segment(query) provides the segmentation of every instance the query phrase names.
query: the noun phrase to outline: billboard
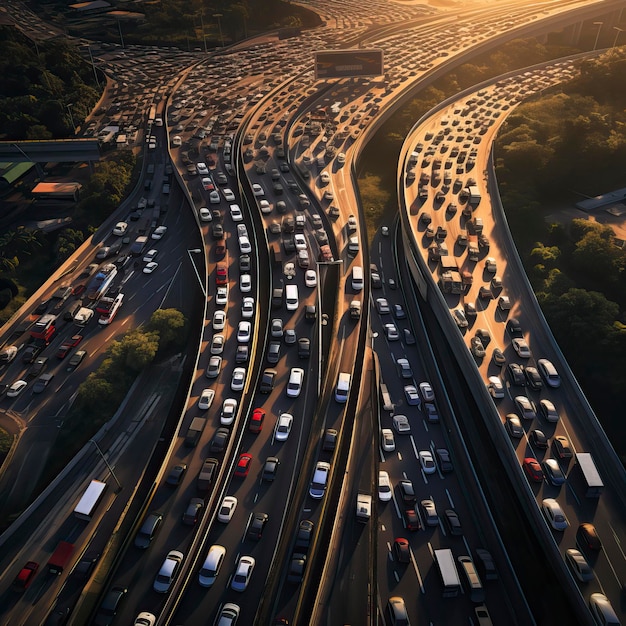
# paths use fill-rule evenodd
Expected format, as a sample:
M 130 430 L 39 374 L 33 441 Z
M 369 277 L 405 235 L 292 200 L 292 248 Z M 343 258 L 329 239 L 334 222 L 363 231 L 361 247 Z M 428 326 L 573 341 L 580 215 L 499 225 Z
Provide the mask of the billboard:
M 321 51 L 315 52 L 315 79 L 354 77 L 380 76 L 384 74 L 383 61 L 383 51 L 379 49 L 354 49 L 350 50 L 343 50 Z

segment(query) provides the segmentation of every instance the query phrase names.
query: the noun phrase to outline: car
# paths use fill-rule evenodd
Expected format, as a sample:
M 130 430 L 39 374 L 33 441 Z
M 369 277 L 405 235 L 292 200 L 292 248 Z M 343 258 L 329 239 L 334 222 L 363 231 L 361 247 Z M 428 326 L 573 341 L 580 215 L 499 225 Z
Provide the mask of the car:
M 240 275 L 240 291 L 243 293 L 249 293 L 252 289 L 252 280 L 250 274 L 245 273 Z
M 395 441 L 392 429 L 387 428 L 383 428 L 380 435 L 381 447 L 386 452 L 391 452 L 395 450 Z
M 387 314 L 390 312 L 390 308 L 387 299 L 383 298 L 377 298 L 376 301 L 376 307 L 379 314 Z
M 244 254 L 239 256 L 239 268 L 240 272 L 247 272 L 251 270 L 251 258 L 249 254 Z
M 305 271 L 305 285 L 310 288 L 313 288 L 317 286 L 317 275 L 315 271 L 315 270 L 310 269 Z
M 220 452 L 224 450 L 228 441 L 229 435 L 230 434 L 228 428 L 220 427 L 222 428 L 218 428 L 213 437 L 210 444 L 210 450 L 213 452 Z
M 189 503 L 187 508 L 184 513 L 182 519 L 183 524 L 190 525 L 194 526 L 197 522 L 202 510 L 204 507 L 204 500 L 201 498 L 192 498 Z
M 407 434 L 407 435 L 411 433 L 411 427 L 408 418 L 404 415 L 394 415 L 392 422 L 394 428 L 398 434 Z
M 547 498 L 542 500 L 542 510 L 548 522 L 554 530 L 563 531 L 570 525 L 559 503 L 554 498 Z
M 271 341 L 268 347 L 267 358 L 268 363 L 273 365 L 279 362 L 280 358 L 281 347 L 281 343 L 277 341 Z
M 252 186 L 253 195 L 260 197 L 265 195 L 264 191 L 261 185 L 255 182 Z
M 236 204 L 231 204 L 229 208 L 230 210 L 231 219 L 235 222 L 241 222 L 243 219 L 243 215 L 240 207 Z
M 520 396 L 515 396 L 515 403 L 517 407 L 518 411 L 520 415 L 523 419 L 531 420 L 535 418 L 536 416 L 534 405 L 526 396 Z
M 523 461 L 523 468 L 529 479 L 533 482 L 537 482 L 539 483 L 543 481 L 544 477 L 543 471 L 539 462 L 533 457 L 526 457 Z
M 320 174 L 320 182 L 323 184 L 328 184 L 330 181 L 330 176 L 328 172 L 323 170 Z
M 264 528 L 269 520 L 269 515 L 265 513 L 259 512 L 254 512 L 246 533 L 247 538 L 256 541 L 260 541 L 262 537 Z
M 486 356 L 486 351 L 484 346 L 480 338 L 476 336 L 473 336 L 470 342 L 470 349 L 472 353 L 476 358 L 481 359 Z
M 474 304 L 470 302 L 465 302 L 463 306 L 464 306 L 464 308 L 465 314 L 467 318 L 476 318 L 477 314 L 477 312 L 476 308 Z
M 154 272 L 157 268 L 159 264 L 153 261 L 148 263 L 147 263 L 145 267 L 143 269 L 143 273 L 146 274 L 150 274 Z
M 212 204 L 220 204 L 221 200 L 221 198 L 218 191 L 214 189 L 213 189 L 209 191 L 209 202 Z M 203 179 L 203 184 L 205 180 L 206 179 Z M 205 189 L 206 191 L 206 187 L 205 185 Z
M 397 320 L 398 319 L 405 319 L 406 317 L 406 313 L 403 308 L 402 305 L 398 304 L 394 304 L 393 307 L 393 313 Z
M 328 462 L 322 461 L 318 461 L 316 465 L 315 469 L 309 490 L 309 495 L 315 499 L 320 499 L 324 497 L 326 489 L 331 466 Z
M 153 261 L 156 256 L 158 252 L 158 250 L 154 249 L 150 249 L 143 257 L 143 261 L 147 263 Z
M 414 486 L 410 479 L 401 479 L 398 484 L 398 488 L 402 501 L 406 504 L 411 505 L 415 503 L 417 498 Z
M 252 455 L 248 453 L 242 453 L 239 457 L 234 473 L 234 476 L 238 478 L 243 478 L 247 477 L 252 461 Z
M 199 217 L 202 222 L 211 222 L 212 220 L 212 215 L 210 211 L 207 207 L 201 207 L 199 210 Z
M 240 612 L 240 607 L 233 603 L 225 603 L 222 607 L 217 619 L 215 623 L 216 626 L 234 626 L 238 620 Z
M 245 319 L 249 319 L 253 317 L 255 313 L 255 301 L 253 297 L 248 296 L 243 298 L 242 303 L 242 317 Z
M 239 247 L 240 251 L 240 254 L 250 254 L 252 250 L 251 244 L 249 238 L 246 236 L 240 236 L 238 240 Z
M 431 451 L 419 451 L 419 458 L 420 464 L 422 469 L 425 474 L 430 474 L 435 473 L 437 468 L 432 455 Z
M 384 325 L 386 336 L 389 341 L 395 341 L 399 340 L 399 335 L 397 327 L 393 323 L 389 323 Z
M 391 500 L 392 496 L 392 490 L 389 475 L 385 470 L 379 470 L 378 475 L 378 496 L 381 501 L 385 502 Z
M 305 337 L 298 339 L 298 357 L 301 359 L 305 359 L 309 358 L 310 354 L 310 343 L 311 343 L 309 338 Z
M 403 329 L 403 333 L 405 342 L 408 345 L 414 345 L 416 342 L 415 338 L 412 332 L 408 328 L 404 328 L 406 329 Z
M 292 345 L 296 343 L 297 341 L 297 337 L 296 333 L 294 329 L 285 329 L 284 332 L 284 340 L 287 345 Z
M 113 229 L 113 234 L 117 236 L 123 236 L 125 235 L 127 230 L 128 230 L 128 223 L 124 222 L 118 222 L 114 228 Z
M 22 568 L 12 583 L 13 589 L 22 591 L 28 588 L 32 582 L 39 568 L 39 564 L 33 561 L 29 561 Z
M 435 395 L 431 385 L 429 382 L 423 382 L 419 384 L 420 393 L 422 398 L 426 402 L 431 402 L 435 400 Z
M 271 327 L 270 325 L 271 333 L 272 338 L 282 338 L 284 333 L 282 320 L 279 318 L 275 318 L 271 320 Z
M 237 339 L 238 343 L 249 343 L 251 338 L 252 327 L 250 321 L 244 320 L 239 322 L 238 326 L 237 335 Z
M 588 582 L 594 578 L 593 570 L 581 552 L 575 549 L 568 549 L 566 552 L 566 559 L 575 576 L 582 582 Z
M 406 529 L 412 531 L 417 531 L 421 529 L 421 525 L 419 517 L 414 509 L 410 508 L 411 509 L 403 509 L 403 519 Z
M 106 594 L 97 612 L 93 622 L 94 626 L 108 626 L 113 623 L 122 603 L 126 596 L 127 592 L 126 588 L 115 586 Z
M 562 485 L 565 481 L 565 476 L 562 471 L 559 465 L 557 460 L 552 458 L 548 458 L 542 462 L 542 467 L 545 476 L 548 481 L 554 486 L 558 486 Z
M 35 382 L 32 388 L 32 393 L 37 394 L 42 393 L 50 383 L 54 377 L 54 374 L 50 373 L 45 373 L 40 376 Z
M 496 347 L 492 353 L 492 360 L 494 364 L 500 367 L 506 363 L 506 358 L 504 354 L 500 348 Z
M 228 284 L 228 271 L 226 263 L 220 263 L 217 263 L 216 270 L 216 285 L 224 285 Z
M 272 205 L 269 201 L 265 199 L 261 199 L 258 204 L 259 204 L 259 208 L 262 214 L 267 214 L 271 213 L 272 209 Z
M 535 367 L 531 366 L 526 366 L 524 369 L 524 373 L 526 380 L 527 385 L 533 390 L 539 391 L 543 387 L 543 383 L 538 371 Z
M 410 547 L 408 540 L 404 538 L 399 537 L 399 538 L 394 539 L 393 548 L 393 554 L 397 562 L 406 564 L 410 562 L 411 558 L 411 554 Z
M 231 582 L 231 589 L 240 592 L 245 591 L 248 585 L 255 566 L 255 559 L 250 556 L 243 555 L 239 559 L 236 570 Z
M 529 435 L 530 442 L 536 447 L 540 449 L 548 449 L 548 439 L 546 435 L 541 430 L 537 429 L 533 429 Z
M 552 362 L 547 359 L 539 359 L 537 362 L 537 366 L 541 376 L 549 387 L 556 388 L 560 387 L 561 381 L 560 377 L 557 371 Z
M 167 227 L 162 225 L 163 226 L 158 226 L 153 232 L 151 235 L 151 239 L 155 240 L 159 240 L 163 238 L 167 231 Z
M 546 421 L 554 423 L 559 421 L 560 416 L 554 404 L 550 400 L 546 399 L 541 399 L 539 405 L 540 411 L 542 415 L 546 420 Z
M 467 328 L 469 324 L 465 312 L 462 308 L 457 308 L 453 310 L 452 314 L 458 327 L 461 328 Z
M 224 238 L 224 228 L 222 222 L 214 222 L 211 228 L 211 233 L 212 237 L 216 240 L 220 240 Z
M 228 523 L 232 519 L 235 510 L 237 506 L 238 502 L 237 498 L 233 496 L 225 496 L 223 499 L 217 514 L 217 518 L 219 522 L 224 523 Z
M 223 334 L 217 334 L 213 335 L 210 346 L 210 353 L 213 355 L 219 355 L 223 353 L 225 339 Z
M 228 188 L 224 188 L 223 187 L 222 192 L 226 201 L 230 202 L 234 202 L 235 200 L 235 195 L 233 191 Z
M 303 579 L 306 566 L 307 555 L 302 553 L 294 553 L 291 559 L 287 577 L 287 582 L 294 584 L 300 584 Z
M 521 325 L 518 319 L 514 317 L 508 320 L 506 326 L 507 331 L 512 338 L 523 338 L 523 330 Z
M 266 368 L 263 372 L 259 386 L 259 392 L 265 394 L 270 393 L 274 388 L 275 381 L 278 374 L 277 370 L 268 368 Z
M 512 385 L 524 387 L 526 381 L 522 367 L 516 363 L 508 363 L 507 370 L 510 381 Z
M 282 413 L 276 421 L 275 430 L 274 436 L 276 441 L 286 441 L 289 436 L 293 423 L 293 416 L 288 413 Z
M 305 235 L 301 233 L 296 233 L 294 236 L 294 241 L 296 249 L 297 250 L 306 250 L 307 248 L 307 244 Z M 297 222 L 296 225 L 297 227 Z
M 413 377 L 413 373 L 408 360 L 405 358 L 400 358 L 396 360 L 396 364 L 400 377 L 404 379 L 409 379 Z
M 579 525 L 576 536 L 577 544 L 584 550 L 588 550 L 598 552 L 602 549 L 602 543 L 593 524 L 589 523 L 584 523 Z
M 19 396 L 25 389 L 28 383 L 24 380 L 17 380 L 9 386 L 6 392 L 6 396 L 12 398 Z
M 432 499 L 425 499 L 420 502 L 420 507 L 422 514 L 423 519 L 426 526 L 438 526 L 439 520 L 435 504 Z
M 512 345 L 515 351 L 520 358 L 528 359 L 531 358 L 532 354 L 526 340 L 522 338 L 517 337 L 512 339 Z
M 231 398 L 227 398 L 223 400 L 220 416 L 220 422 L 222 426 L 228 426 L 232 425 L 236 416 L 238 404 L 238 400 Z M 245 376 L 245 369 L 244 371 L 244 378 Z
M 510 414 L 506 416 L 505 426 L 509 434 L 512 438 L 521 439 L 524 435 L 524 430 L 521 423 L 520 419 L 514 414 Z
M 304 370 L 301 368 L 291 368 L 289 379 L 286 388 L 286 393 L 287 397 L 294 398 L 299 396 L 302 389 L 304 377 Z
M 210 379 L 217 378 L 220 374 L 222 363 L 222 356 L 213 355 L 211 356 L 205 373 L 206 377 Z
M 572 458 L 573 454 L 572 448 L 568 438 L 564 436 L 556 436 L 552 441 L 552 448 L 557 457 L 562 460 Z
M 248 428 L 251 432 L 255 433 L 259 433 L 262 429 L 262 425 L 265 418 L 266 413 L 264 409 L 260 408 L 255 408 L 252 413 L 250 419 Z
M 454 509 L 446 509 L 444 512 L 444 518 L 446 526 L 448 530 L 451 535 L 458 536 L 463 534 L 462 527 L 460 520 L 457 513 Z
M 485 260 L 485 271 L 489 273 L 495 274 L 497 270 L 497 265 L 496 260 L 492 257 L 487 257 Z
M 305 519 L 300 522 L 296 538 L 295 547 L 301 549 L 307 550 L 310 545 L 314 528 L 314 523 L 310 520 Z
M 490 376 L 488 379 L 488 383 L 487 387 L 489 392 L 493 399 L 500 399 L 504 398 L 505 392 L 503 384 L 501 379 L 497 376 Z
M 185 473 L 187 469 L 187 465 L 183 463 L 182 464 L 178 464 L 172 467 L 166 479 L 167 484 L 175 486 L 180 484 Z
M 421 399 L 418 393 L 417 388 L 413 385 L 407 385 L 403 387 L 406 400 L 408 405 L 413 406 L 421 406 Z
M 227 305 L 228 301 L 228 286 L 221 286 L 216 288 L 215 303 L 219 306 L 223 306 Z
M 445 473 L 452 472 L 454 468 L 451 459 L 449 451 L 445 448 L 437 448 L 435 451 L 435 455 L 440 472 Z
M 476 548 L 475 551 L 476 557 L 474 562 L 480 574 L 481 579 L 485 581 L 496 580 L 500 577 L 499 576 L 494 560 L 490 552 L 483 548 Z
M 269 456 L 266 460 L 264 464 L 261 476 L 261 481 L 273 482 L 276 476 L 280 462 L 278 458 L 274 456 Z
M 134 626 L 154 626 L 156 623 L 156 617 L 154 614 L 147 612 L 141 612 L 135 619 Z
M 212 323 L 214 330 L 223 330 L 225 326 L 226 320 L 226 313 L 221 310 L 216 310 L 213 315 Z

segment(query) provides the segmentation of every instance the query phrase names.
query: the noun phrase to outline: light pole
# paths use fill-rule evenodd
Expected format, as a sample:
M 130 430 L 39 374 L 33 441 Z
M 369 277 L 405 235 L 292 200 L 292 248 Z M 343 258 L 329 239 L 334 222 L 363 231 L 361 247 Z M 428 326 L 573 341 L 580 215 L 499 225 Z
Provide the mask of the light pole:
M 597 48 L 600 33 L 603 23 L 602 21 L 596 21 L 598 22 L 593 22 L 593 25 L 598 26 L 598 29 L 594 44 L 593 50 L 594 52 Z
M 208 53 L 207 46 L 206 38 L 203 20 L 203 11 L 201 11 L 201 25 L 204 48 L 205 53 Z
M 117 478 L 112 467 L 110 465 L 102 452 L 102 451 L 97 443 L 94 439 L 90 439 L 89 441 L 94 444 L 103 461 L 104 461 L 107 467 L 118 486 L 118 490 L 121 490 L 122 488 L 121 484 Z
M 71 124 L 73 128 L 74 136 L 76 133 L 76 126 L 73 119 L 73 116 L 71 108 L 74 104 L 75 103 L 69 103 L 65 105 L 68 110 Z
M 123 50 L 125 47 L 121 27 L 121 23 L 119 19 L 117 20 L 118 26 L 118 27 L 121 43 Z
M 95 79 L 98 86 L 100 89 L 100 85 L 94 60 L 91 49 L 89 44 L 87 44 L 87 47 L 89 54 L 93 70 Z
M 616 26 L 614 26 L 613 29 L 616 30 L 616 35 L 613 43 L 612 50 L 616 47 L 618 39 L 619 36 L 621 32 L 624 32 L 624 29 L 622 29 Z
M 213 17 L 217 19 L 220 36 L 220 38 L 222 49 L 224 46 L 224 42 L 223 35 L 221 27 L 221 18 L 223 15 L 219 13 L 215 14 L 213 14 Z
M 202 253 L 202 249 L 188 249 L 187 251 L 194 270 L 196 276 L 202 292 L 206 300 L 207 295 L 204 284 L 201 279 L 192 255 L 192 254 L 197 254 Z

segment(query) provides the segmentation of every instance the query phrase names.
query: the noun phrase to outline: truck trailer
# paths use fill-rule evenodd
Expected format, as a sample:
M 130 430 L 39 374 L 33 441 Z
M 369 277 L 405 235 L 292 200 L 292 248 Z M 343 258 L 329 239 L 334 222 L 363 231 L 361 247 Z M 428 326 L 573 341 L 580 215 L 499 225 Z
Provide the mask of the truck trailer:
M 60 541 L 50 558 L 47 564 L 48 570 L 51 574 L 57 575 L 61 575 L 72 556 L 74 551 L 74 544 L 64 541 Z

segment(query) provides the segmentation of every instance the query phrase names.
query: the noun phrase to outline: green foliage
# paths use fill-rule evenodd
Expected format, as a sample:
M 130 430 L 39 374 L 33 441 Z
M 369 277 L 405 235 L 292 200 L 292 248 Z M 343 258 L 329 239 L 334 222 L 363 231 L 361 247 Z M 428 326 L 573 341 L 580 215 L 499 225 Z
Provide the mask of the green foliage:
M 8 453 L 11 447 L 13 441 L 13 437 L 5 430 L 2 428 L 0 428 L 0 463 Z
M 159 351 L 166 351 L 170 349 L 181 349 L 184 341 L 187 321 L 182 313 L 176 309 L 159 309 L 152 314 L 147 326 L 147 330 L 157 334 L 159 338 Z
M 59 234 L 56 244 L 57 256 L 59 262 L 61 262 L 69 257 L 85 240 L 85 236 L 83 232 L 75 229 L 67 228 Z

